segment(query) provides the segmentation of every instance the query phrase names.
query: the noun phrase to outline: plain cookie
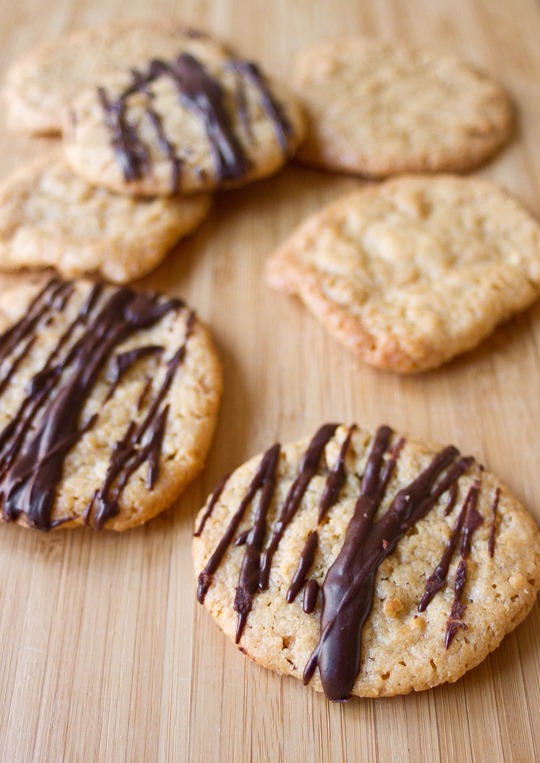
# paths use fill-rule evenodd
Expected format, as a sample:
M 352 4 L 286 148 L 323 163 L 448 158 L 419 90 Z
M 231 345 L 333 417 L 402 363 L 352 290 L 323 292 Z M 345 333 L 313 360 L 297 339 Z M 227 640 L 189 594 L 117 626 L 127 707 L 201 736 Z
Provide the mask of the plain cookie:
M 329 331 L 361 358 L 379 368 L 406 374 L 435 368 L 456 355 L 474 347 L 499 324 L 531 304 L 538 296 L 540 285 L 540 225 L 509 194 L 489 182 L 477 178 L 408 176 L 363 189 L 340 199 L 307 220 L 269 260 L 266 273 L 269 285 L 298 295 Z
M 150 292 L 140 292 L 81 281 L 52 280 L 43 288 L 21 287 L 3 294 L 0 309 L 0 499 L 1 520 L 43 530 L 87 524 L 97 529 L 125 530 L 145 522 L 170 506 L 203 466 L 214 429 L 221 392 L 221 370 L 208 331 L 183 302 Z
M 240 59 L 200 40 L 187 39 L 172 57 L 150 60 L 141 57 L 134 68 L 102 80 L 99 87 L 88 90 L 73 102 L 64 130 L 65 155 L 72 169 L 93 184 L 103 185 L 117 192 L 139 195 L 189 193 L 216 188 L 236 187 L 277 172 L 295 152 L 304 135 L 304 120 L 294 96 L 283 86 L 266 77 L 255 64 Z
M 205 35 L 173 23 L 134 22 L 117 23 L 76 32 L 39 47 L 12 63 L 7 72 L 3 92 L 7 109 L 8 123 L 13 131 L 31 134 L 60 133 L 62 128 L 62 117 L 72 101 L 85 88 L 94 87 L 111 73 L 120 69 L 127 71 L 139 65 L 141 60 L 174 56 L 179 48 L 189 40 L 193 49 L 197 48 L 200 40 L 204 40 L 205 47 L 214 46 L 217 51 L 223 47 Z
M 332 425 L 322 426 L 313 438 L 282 446 L 277 444 L 247 462 L 220 483 L 198 516 L 193 547 L 199 599 L 242 652 L 261 665 L 304 680 L 332 700 L 341 702 L 350 696 L 375 697 L 409 693 L 453 681 L 478 664 L 522 621 L 534 604 L 540 583 L 540 534 L 532 518 L 498 479 L 453 447 L 439 448 L 405 438 L 382 426 L 374 435 L 357 427 Z
M 293 84 L 307 113 L 309 124 L 306 140 L 297 157 L 303 162 L 328 169 L 378 177 L 407 172 L 464 171 L 471 170 L 495 154 L 510 137 L 513 124 L 512 106 L 504 90 L 488 77 L 457 58 L 408 48 L 402 45 L 359 38 L 327 43 L 306 51 L 297 62 L 293 76 Z
M 65 278 L 95 273 L 114 283 L 125 283 L 141 277 L 158 266 L 177 242 L 195 230 L 210 211 L 210 196 L 202 194 L 191 197 L 176 197 L 140 199 L 113 194 L 105 189 L 92 186 L 73 173 L 58 155 L 43 158 L 23 167 L 0 184 L 0 270 L 53 267 Z

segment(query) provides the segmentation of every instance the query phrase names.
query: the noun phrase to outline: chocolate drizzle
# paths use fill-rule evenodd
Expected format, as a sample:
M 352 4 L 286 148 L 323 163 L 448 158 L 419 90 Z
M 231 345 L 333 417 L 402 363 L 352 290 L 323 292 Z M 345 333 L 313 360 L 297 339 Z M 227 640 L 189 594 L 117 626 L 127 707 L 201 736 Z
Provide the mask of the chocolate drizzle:
M 107 294 L 99 284 L 91 288 L 84 305 L 60 337 L 41 368 L 29 381 L 23 398 L 10 421 L 0 433 L 0 505 L 4 521 L 14 521 L 24 513 L 29 524 L 41 530 L 47 530 L 65 520 L 51 520 L 52 510 L 66 457 L 73 445 L 96 424 L 100 414 L 94 414 L 85 422 L 81 422 L 81 414 L 101 372 L 115 348 L 137 331 L 155 325 L 169 312 L 183 308 L 180 300 L 166 300 L 155 294 L 134 292 L 125 288 L 110 290 Z M 104 485 L 96 497 L 103 505 L 94 518 L 94 526 L 99 527 L 118 511 L 118 497 L 132 474 L 144 460 L 149 464 L 149 488 L 155 484 L 168 406 L 161 407 L 175 372 L 183 359 L 193 317 L 190 317 L 185 342 L 168 364 L 166 376 L 141 424 L 131 423 L 121 443 L 123 447 L 115 446 Z M 47 325 L 69 302 L 75 290 L 72 283 L 53 280 L 41 291 L 30 305 L 25 316 L 0 338 L 0 364 L 8 366 L 5 378 L 10 378 L 22 360 L 29 356 L 43 324 Z M 123 353 L 114 359 L 112 385 L 105 400 L 111 397 L 125 372 L 143 356 L 163 350 L 159 347 L 149 346 Z M 118 478 L 113 495 L 109 493 L 113 482 Z
M 360 671 L 362 631 L 372 607 L 376 573 L 382 562 L 392 553 L 401 538 L 429 513 L 442 496 L 448 492 L 444 513 L 449 514 L 458 499 L 457 482 L 471 467 L 474 459 L 461 457 L 456 448 L 448 447 L 438 453 L 411 484 L 397 492 L 382 514 L 378 517 L 404 443 L 403 439 L 393 442 L 393 431 L 384 425 L 375 434 L 361 480 L 359 495 L 341 547 L 323 582 L 320 633 L 319 641 L 305 665 L 303 682 L 308 684 L 318 666 L 324 691 L 331 700 L 342 701 L 348 698 Z M 302 460 L 299 473 L 293 483 L 277 516 L 268 542 L 263 551 L 269 513 L 275 491 L 278 445 L 266 452 L 244 498 L 199 579 L 198 598 L 203 601 L 215 572 L 234 537 L 250 503 L 258 490 L 262 490 L 252 527 L 237 537 L 236 544 L 245 543 L 245 551 L 234 603 L 238 616 L 236 643 L 240 641 L 257 590 L 267 590 L 274 556 L 286 530 L 298 511 L 309 484 L 320 468 L 326 446 L 335 433 L 336 424 L 322 426 L 312 440 Z M 458 629 L 464 627 L 462 598 L 466 579 L 466 561 L 470 551 L 472 535 L 483 519 L 476 508 L 480 484 L 476 479 L 465 500 L 440 563 L 428 580 L 418 610 L 423 611 L 444 583 L 453 554 L 461 536 L 460 557 L 454 588 L 454 601 L 448 622 L 445 642 L 448 647 Z M 307 613 L 314 612 L 320 586 L 314 578 L 306 580 L 317 553 L 319 526 L 338 499 L 345 480 L 345 459 L 355 427 L 350 427 L 342 444 L 338 458 L 327 476 L 319 507 L 317 526 L 308 535 L 286 596 L 288 603 L 293 602 L 304 584 L 303 610 Z M 203 518 L 207 516 L 214 499 L 213 495 Z
M 476 480 L 469 492 L 466 502 L 466 514 L 462 532 L 461 557 L 456 573 L 454 585 L 454 598 L 450 614 L 447 623 L 445 638 L 445 645 L 447 650 L 459 629 L 468 629 L 463 619 L 466 607 L 462 601 L 466 581 L 467 561 L 470 551 L 473 532 L 483 523 L 483 518 L 477 509 L 477 504 L 480 487 L 480 481 Z
M 128 119 L 129 97 L 141 92 L 146 98 L 144 109 L 156 136 L 158 147 L 171 163 L 172 173 L 171 189 L 174 193 L 179 190 L 183 161 L 165 130 L 162 120 L 154 108 L 151 84 L 160 78 L 166 77 L 174 83 L 181 104 L 202 122 L 212 153 L 215 172 L 218 182 L 237 179 L 246 175 L 252 165 L 236 134 L 234 123 L 228 111 L 225 92 L 218 80 L 211 76 L 199 60 L 189 53 L 182 53 L 174 61 L 152 60 L 145 72 L 132 71 L 132 84 L 115 100 L 111 100 L 102 87 L 97 91 L 105 116 L 105 123 L 111 135 L 111 143 L 127 183 L 142 179 L 151 172 L 150 155 L 134 124 Z M 249 140 L 253 140 L 244 85 L 249 82 L 257 91 L 262 109 L 273 126 L 276 138 L 283 153 L 288 153 L 288 141 L 294 130 L 282 107 L 273 96 L 264 77 L 255 64 L 230 58 L 222 68 L 234 71 L 237 76 L 236 100 L 239 107 L 240 121 Z

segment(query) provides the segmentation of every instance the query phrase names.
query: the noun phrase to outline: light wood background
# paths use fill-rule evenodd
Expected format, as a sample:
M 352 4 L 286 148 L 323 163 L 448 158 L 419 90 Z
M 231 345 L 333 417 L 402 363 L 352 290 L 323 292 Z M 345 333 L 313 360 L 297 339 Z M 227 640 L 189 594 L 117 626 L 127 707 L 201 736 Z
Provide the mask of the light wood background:
M 540 620 L 538 603 L 529 618 L 479 667 L 456 684 L 401 698 L 334 705 L 290 678 L 281 678 L 250 664 L 225 638 L 195 600 L 190 548 L 194 515 L 220 476 L 278 438 L 285 442 L 310 433 L 325 420 L 359 421 L 372 428 L 383 422 L 416 435 L 454 444 L 482 460 L 507 482 L 540 522 L 540 305 L 512 321 L 476 350 L 437 371 L 413 378 L 400 378 L 367 368 L 335 343 L 296 301 L 268 290 L 260 279 L 266 256 L 305 215 L 362 182 L 291 166 L 273 179 L 218 197 L 211 219 L 143 284 L 186 296 L 213 329 L 224 365 L 226 387 L 217 434 L 206 469 L 173 509 L 144 528 L 120 536 L 83 530 L 42 535 L 10 526 L 0 527 L 0 760 L 6 763 L 144 762 L 223 763 L 327 761 L 503 761 L 524 762 L 540 760 Z M 362 32 L 455 52 L 488 71 L 509 87 L 519 110 L 519 135 L 503 154 L 480 172 L 508 187 L 540 216 L 540 3 L 530 0 L 191 0 L 150 3 L 145 0 L 0 0 L 0 59 L 3 66 L 32 46 L 78 28 L 120 18 L 176 15 L 189 24 L 212 30 L 286 80 L 292 56 L 303 46 L 330 37 Z M 27 140 L 8 134 L 0 123 L 0 175 L 50 147 L 47 140 Z

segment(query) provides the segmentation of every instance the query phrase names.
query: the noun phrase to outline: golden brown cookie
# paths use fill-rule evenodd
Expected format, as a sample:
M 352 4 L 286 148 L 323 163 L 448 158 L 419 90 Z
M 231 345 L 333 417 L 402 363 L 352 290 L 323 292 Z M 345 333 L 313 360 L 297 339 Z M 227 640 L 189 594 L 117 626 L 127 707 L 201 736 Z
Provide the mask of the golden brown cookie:
M 193 192 L 221 187 L 236 187 L 277 172 L 296 150 L 304 134 L 304 120 L 294 97 L 285 87 L 266 77 L 256 65 L 216 48 L 214 44 L 188 38 L 179 46 L 175 56 L 150 60 L 141 58 L 135 68 L 102 80 L 99 87 L 89 89 L 73 102 L 64 133 L 66 158 L 72 169 L 93 184 L 105 186 L 116 192 L 138 195 L 155 195 Z
M 466 171 L 475 167 L 496 153 L 511 135 L 513 121 L 512 108 L 507 95 L 501 87 L 466 63 L 454 57 L 406 47 L 400 44 L 357 38 L 325 43 L 306 51 L 297 62 L 293 76 L 293 83 L 307 114 L 309 125 L 306 140 L 297 156 L 301 161 L 328 169 L 378 177 L 405 172 Z
M 53 267 L 63 276 L 72 277 L 95 272 L 113 283 L 125 283 L 141 277 L 158 266 L 178 240 L 192 232 L 208 214 L 210 207 L 210 196 L 202 194 L 191 197 L 177 197 L 141 199 L 113 194 L 105 189 L 92 186 L 73 173 L 58 155 L 54 154 L 25 165 L 0 184 L 0 270 Z
M 218 486 L 198 516 L 193 547 L 199 596 L 225 633 L 255 662 L 308 683 L 336 702 L 352 696 L 375 697 L 403 694 L 455 680 L 481 662 L 532 609 L 540 583 L 540 534 L 532 518 L 497 478 L 453 447 L 440 448 L 400 436 L 384 425 L 373 435 L 361 428 L 323 425 L 312 438 L 283 446 L 276 444 L 236 470 Z
M 267 282 L 274 287 L 298 295 L 330 332 L 365 361 L 379 368 L 408 374 L 437 367 L 454 356 L 474 347 L 499 324 L 532 303 L 538 296 L 540 285 L 540 224 L 505 191 L 485 180 L 452 176 L 407 176 L 364 188 L 335 202 L 303 223 L 267 262 Z
M 0 519 L 43 530 L 83 525 L 120 531 L 144 523 L 171 505 L 202 467 L 211 441 L 221 393 L 221 369 L 207 329 L 181 300 L 83 281 L 51 281 L 43 288 L 23 287 L 3 293 L 0 310 Z
M 7 72 L 4 87 L 4 97 L 6 102 L 8 123 L 13 131 L 33 134 L 61 132 L 64 113 L 73 99 L 88 87 L 96 87 L 99 82 L 118 69 L 126 71 L 138 66 L 142 60 L 176 55 L 178 49 L 188 41 L 195 50 L 199 40 L 204 40 L 205 47 L 214 46 L 217 51 L 224 48 L 204 34 L 173 23 L 131 21 L 124 23 L 116 23 L 76 32 L 39 47 L 12 63 Z

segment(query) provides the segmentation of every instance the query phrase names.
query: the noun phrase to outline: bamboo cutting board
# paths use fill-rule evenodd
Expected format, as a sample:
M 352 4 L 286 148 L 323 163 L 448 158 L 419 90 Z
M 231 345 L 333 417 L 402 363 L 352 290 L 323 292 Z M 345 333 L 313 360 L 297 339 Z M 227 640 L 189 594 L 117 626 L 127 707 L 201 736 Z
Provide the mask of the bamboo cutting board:
M 296 301 L 268 290 L 260 279 L 265 258 L 304 216 L 362 182 L 291 166 L 273 179 L 218 197 L 210 220 L 143 284 L 184 296 L 212 327 L 224 366 L 226 388 L 217 433 L 206 470 L 171 510 L 145 527 L 119 536 L 85 530 L 44 535 L 9 526 L 0 526 L 0 760 L 6 763 L 103 761 L 209 763 L 332 761 L 531 761 L 540 760 L 540 607 L 481 665 L 456 684 L 401 698 L 334 705 L 294 680 L 268 673 L 245 660 L 196 603 L 190 551 L 194 515 L 215 483 L 226 472 L 279 438 L 283 443 L 310 433 L 324 420 L 358 421 L 372 428 L 383 422 L 420 437 L 453 443 L 474 455 L 507 482 L 540 522 L 540 304 L 504 326 L 478 349 L 438 370 L 411 379 L 380 373 L 360 363 L 330 338 Z M 506 84 L 519 109 L 519 133 L 511 145 L 480 173 L 510 188 L 534 212 L 540 216 L 540 4 L 534 0 L 211 0 L 148 3 L 142 0 L 1 0 L 0 55 L 3 66 L 34 45 L 74 29 L 119 18 L 176 15 L 185 22 L 214 32 L 286 80 L 292 56 L 305 45 L 327 38 L 363 33 L 458 53 Z M 5 174 L 30 156 L 50 150 L 51 141 L 12 137 L 0 123 L 0 175 Z

